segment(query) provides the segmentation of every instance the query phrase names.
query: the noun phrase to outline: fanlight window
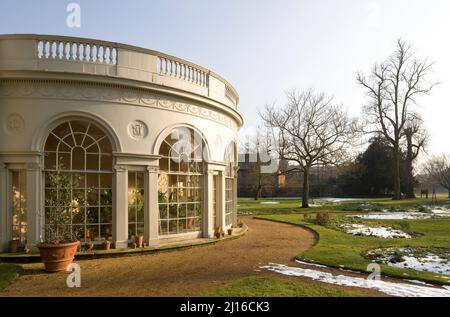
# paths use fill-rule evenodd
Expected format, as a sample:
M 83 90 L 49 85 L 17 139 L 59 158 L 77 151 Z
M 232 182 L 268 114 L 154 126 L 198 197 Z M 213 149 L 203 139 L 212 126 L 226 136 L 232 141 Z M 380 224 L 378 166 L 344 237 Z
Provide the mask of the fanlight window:
M 236 160 L 235 149 L 235 145 L 232 141 L 228 146 L 225 151 L 225 161 L 226 165 L 225 180 L 225 223 L 227 226 L 233 224 L 233 220 L 236 214 L 235 203 L 236 196 L 235 189 L 234 185 L 236 180 L 235 173 Z
M 176 128 L 172 132 L 163 142 L 158 153 L 161 157 L 159 166 L 160 170 L 158 181 L 159 209 L 159 235 L 166 235 L 201 231 L 202 201 L 201 191 L 202 187 L 203 159 L 203 153 L 205 149 L 205 144 L 202 138 L 198 133 L 191 129 L 185 128 Z
M 45 209 L 46 229 L 48 229 L 48 220 L 56 213 L 63 213 L 65 221 L 59 229 L 82 241 L 99 240 L 111 237 L 112 231 L 112 146 L 110 140 L 103 131 L 94 124 L 87 121 L 73 120 L 61 124 L 50 133 L 46 141 L 44 153 L 45 195 Z

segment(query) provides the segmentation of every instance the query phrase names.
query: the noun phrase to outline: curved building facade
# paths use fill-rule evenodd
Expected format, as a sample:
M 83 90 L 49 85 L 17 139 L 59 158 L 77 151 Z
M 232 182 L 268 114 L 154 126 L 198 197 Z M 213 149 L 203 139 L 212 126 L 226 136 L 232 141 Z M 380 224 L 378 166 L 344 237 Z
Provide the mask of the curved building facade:
M 0 42 L 0 250 L 5 252 L 10 240 L 20 240 L 22 246 L 32 248 L 43 239 L 51 216 L 62 211 L 69 216 L 63 226 L 82 242 L 89 241 L 100 243 L 108 238 L 118 248 L 126 248 L 136 235 L 143 235 L 148 244 L 158 244 L 171 239 L 190 239 L 213 236 L 215 228 L 225 229 L 236 223 L 236 176 L 237 172 L 236 135 L 243 122 L 237 108 L 239 97 L 235 90 L 226 80 L 209 70 L 179 58 L 158 52 L 122 44 L 81 38 L 33 35 L 2 35 Z

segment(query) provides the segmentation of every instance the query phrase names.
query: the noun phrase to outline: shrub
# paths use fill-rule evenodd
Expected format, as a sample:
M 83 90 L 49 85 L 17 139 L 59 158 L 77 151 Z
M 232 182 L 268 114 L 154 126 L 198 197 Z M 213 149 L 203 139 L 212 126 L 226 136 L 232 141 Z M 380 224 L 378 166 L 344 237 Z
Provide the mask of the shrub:
M 431 213 L 431 209 L 421 205 L 418 205 L 417 208 L 419 212 L 426 213 Z
M 330 223 L 331 217 L 329 213 L 327 212 L 316 213 L 316 224 L 322 226 L 326 226 Z
M 399 226 L 402 231 L 406 232 L 410 231 L 410 223 L 406 221 L 403 221 L 398 223 Z

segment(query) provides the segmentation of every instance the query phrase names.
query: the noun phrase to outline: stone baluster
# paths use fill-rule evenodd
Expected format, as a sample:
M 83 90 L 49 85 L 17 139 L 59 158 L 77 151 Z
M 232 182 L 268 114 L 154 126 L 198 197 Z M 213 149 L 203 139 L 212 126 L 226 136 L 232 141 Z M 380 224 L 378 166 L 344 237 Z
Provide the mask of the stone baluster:
M 97 45 L 97 53 L 96 62 L 99 63 L 101 62 L 101 48 L 102 50 L 101 46 Z
M 92 44 L 90 46 L 90 61 L 93 62 L 94 62 L 95 57 L 95 53 L 94 50 L 96 46 Z
M 87 44 L 83 44 L 83 61 L 86 62 L 87 60 L 88 55 L 87 54 Z
M 67 47 L 69 43 L 65 42 L 62 42 L 62 58 L 63 60 L 67 60 L 68 50 L 67 52 Z
M 51 43 L 50 41 L 50 57 L 51 59 L 55 59 L 56 55 L 55 50 L 56 42 L 52 41 Z

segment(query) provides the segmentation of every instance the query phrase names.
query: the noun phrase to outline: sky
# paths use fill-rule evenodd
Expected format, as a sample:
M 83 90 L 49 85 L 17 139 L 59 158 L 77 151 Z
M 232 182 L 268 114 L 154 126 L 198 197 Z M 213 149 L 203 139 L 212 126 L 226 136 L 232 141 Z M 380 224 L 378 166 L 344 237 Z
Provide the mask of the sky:
M 221 0 L 132 0 L 128 1 L 110 0 L 80 0 L 76 1 L 56 0 L 0 0 L 0 34 L 23 33 L 49 34 L 85 37 L 125 43 L 160 51 L 183 58 L 213 70 L 228 80 L 240 94 L 239 112 L 244 116 L 245 124 L 240 133 L 240 138 L 253 133 L 262 124 L 257 112 L 267 104 L 283 104 L 286 91 L 295 88 L 301 90 L 311 88 L 334 96 L 334 101 L 347 109 L 351 115 L 362 116 L 362 107 L 365 103 L 364 91 L 356 84 L 355 76 L 358 71 L 368 72 L 374 63 L 383 60 L 394 51 L 396 39 L 401 38 L 414 45 L 420 57 L 428 57 L 435 62 L 433 79 L 441 83 L 429 96 L 420 100 L 422 113 L 431 138 L 427 154 L 450 153 L 450 102 L 447 97 L 450 87 L 450 41 L 448 37 L 450 29 L 450 1 L 446 0 L 314 0 Z M 81 27 L 72 29 L 66 23 L 68 3 L 77 2 L 81 8 Z

